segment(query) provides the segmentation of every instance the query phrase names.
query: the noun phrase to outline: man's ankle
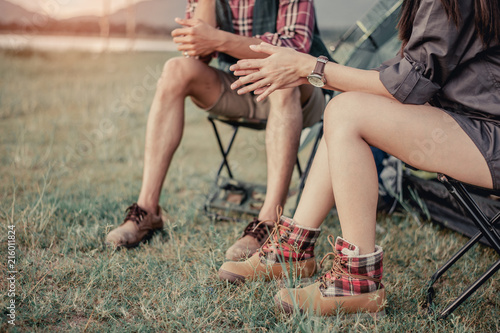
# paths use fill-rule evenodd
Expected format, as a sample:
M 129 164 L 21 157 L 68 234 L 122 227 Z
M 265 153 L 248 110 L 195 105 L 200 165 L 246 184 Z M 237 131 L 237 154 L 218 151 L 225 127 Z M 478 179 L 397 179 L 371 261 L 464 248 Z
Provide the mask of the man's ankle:
M 158 213 L 158 204 L 153 204 L 139 200 L 137 202 L 138 206 L 144 210 L 149 214 L 157 215 Z

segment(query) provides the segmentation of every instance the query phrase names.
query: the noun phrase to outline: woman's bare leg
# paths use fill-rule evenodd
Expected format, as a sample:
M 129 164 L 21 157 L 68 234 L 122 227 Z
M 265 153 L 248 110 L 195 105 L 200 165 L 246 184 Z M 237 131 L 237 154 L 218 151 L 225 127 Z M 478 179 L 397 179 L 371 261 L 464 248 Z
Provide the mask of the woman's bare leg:
M 325 140 L 323 138 L 320 143 L 312 165 L 301 197 L 293 218 L 299 225 L 310 228 L 319 228 L 331 209 L 334 205 L 334 198 L 331 179 Z
M 485 160 L 473 142 L 451 117 L 441 110 L 430 106 L 406 105 L 384 97 L 360 93 L 345 93 L 336 97 L 329 106 L 325 116 L 325 139 L 329 156 L 330 174 L 343 234 L 347 240 L 359 246 L 361 254 L 373 252 L 374 248 L 376 207 L 378 192 L 377 176 L 375 166 L 369 145 L 377 147 L 419 169 L 434 172 L 441 172 L 462 181 L 476 185 L 491 188 L 492 184 L 491 174 Z
M 325 113 L 325 145 L 319 150 L 295 217 L 301 225 L 318 226 L 323 222 L 326 207 L 333 202 L 333 195 L 327 197 L 327 176 L 323 166 L 328 165 L 330 178 L 344 238 L 359 247 L 361 255 L 373 252 L 375 243 L 376 206 L 378 197 L 378 185 L 375 164 L 369 146 L 375 146 L 417 168 L 433 172 L 441 172 L 462 181 L 476 185 L 491 188 L 492 182 L 490 171 L 482 155 L 472 141 L 451 117 L 441 110 L 430 106 L 420 105 L 406 105 L 381 96 L 352 92 L 339 95 L 331 101 Z M 327 154 L 329 162 L 324 162 Z

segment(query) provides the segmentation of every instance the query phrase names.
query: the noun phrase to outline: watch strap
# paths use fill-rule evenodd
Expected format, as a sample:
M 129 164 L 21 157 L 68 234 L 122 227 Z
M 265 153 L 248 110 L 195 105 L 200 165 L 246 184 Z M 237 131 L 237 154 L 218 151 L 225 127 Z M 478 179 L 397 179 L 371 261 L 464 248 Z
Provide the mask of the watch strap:
M 328 58 L 325 56 L 319 56 L 317 59 L 317 61 L 314 69 L 312 73 L 312 74 L 316 74 L 322 76 L 323 76 L 324 72 L 324 68 L 327 62 L 328 62 Z

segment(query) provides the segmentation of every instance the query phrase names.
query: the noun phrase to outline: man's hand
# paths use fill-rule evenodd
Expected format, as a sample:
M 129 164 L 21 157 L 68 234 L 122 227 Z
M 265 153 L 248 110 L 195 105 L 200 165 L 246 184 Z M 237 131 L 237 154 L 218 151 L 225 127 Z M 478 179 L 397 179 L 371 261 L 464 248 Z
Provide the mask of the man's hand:
M 216 51 L 220 42 L 217 38 L 218 30 L 200 19 L 184 19 L 176 18 L 175 21 L 184 27 L 173 30 L 172 33 L 173 41 L 178 44 L 177 49 L 187 55 L 194 57 L 204 57 L 209 55 Z

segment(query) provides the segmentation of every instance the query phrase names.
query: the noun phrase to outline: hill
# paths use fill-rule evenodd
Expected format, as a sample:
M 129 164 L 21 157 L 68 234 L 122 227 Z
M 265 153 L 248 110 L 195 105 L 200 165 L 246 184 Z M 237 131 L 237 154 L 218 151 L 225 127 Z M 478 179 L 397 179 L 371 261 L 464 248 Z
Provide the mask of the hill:
M 7 31 L 19 31 L 31 33 L 54 33 L 77 34 L 99 34 L 101 30 L 102 17 L 93 15 L 81 16 L 57 20 L 28 10 L 7 0 L 0 0 L 0 30 Z M 123 8 L 116 11 L 109 16 L 110 33 L 115 35 L 125 34 L 126 30 L 126 24 L 129 13 L 134 13 L 135 17 L 136 34 L 159 35 L 169 35 L 171 30 L 177 26 L 173 18 L 184 15 L 185 3 L 181 1 L 150 0 L 134 4 L 131 9 L 127 8 Z
M 38 32 L 42 33 L 91 34 L 99 34 L 101 30 L 102 17 L 89 15 L 58 20 L 51 18 L 41 19 L 37 13 L 29 11 L 6 0 L 0 0 L 0 30 Z M 183 17 L 186 4 L 185 0 L 146 0 L 133 5 L 129 8 L 122 8 L 112 13 L 109 18 L 110 34 L 125 34 L 127 18 L 131 14 L 135 15 L 136 34 L 148 34 L 166 35 L 177 26 L 174 21 L 174 17 Z M 344 29 L 362 15 L 374 4 L 377 0 L 315 0 L 316 11 L 320 29 L 326 33 L 332 30 Z M 33 22 L 33 17 L 38 17 L 37 22 Z
M 25 20 L 30 19 L 28 18 L 33 17 L 34 13 L 27 10 L 20 6 L 5 0 L 0 0 L 0 13 L 2 13 L 0 16 L 0 24 L 6 24 L 16 22 L 20 22 L 24 19 Z
M 174 28 L 178 25 L 174 21 L 175 17 L 183 17 L 186 5 L 184 1 L 149 0 L 147 1 L 140 2 L 132 6 L 132 11 L 135 12 L 135 18 L 138 25 L 140 24 L 158 28 Z M 117 11 L 110 16 L 110 20 L 111 24 L 124 24 L 126 23 L 128 8 L 124 8 Z

